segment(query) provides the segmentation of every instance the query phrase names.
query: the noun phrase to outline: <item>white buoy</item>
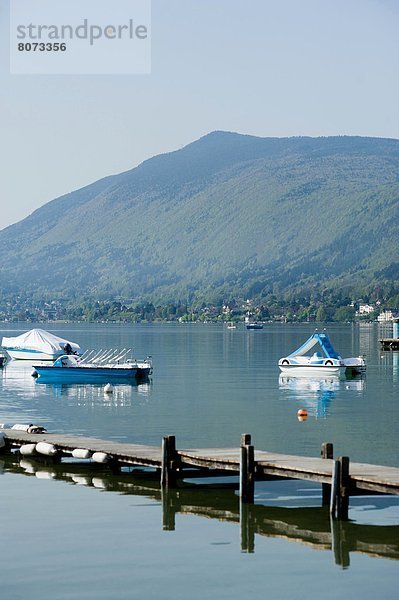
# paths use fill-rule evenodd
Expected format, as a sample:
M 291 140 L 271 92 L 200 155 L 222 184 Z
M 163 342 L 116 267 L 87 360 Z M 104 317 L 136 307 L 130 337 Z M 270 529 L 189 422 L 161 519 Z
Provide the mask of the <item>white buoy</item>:
M 107 463 L 109 460 L 109 455 L 103 452 L 94 452 L 92 456 L 92 460 L 95 462 L 100 463 Z
M 89 478 L 83 476 L 77 475 L 72 475 L 71 480 L 78 485 L 83 485 L 87 486 L 90 485 L 90 481 Z
M 57 451 L 57 448 L 52 444 L 45 442 L 38 442 L 36 445 L 36 452 L 48 456 L 52 456 L 56 455 Z
M 98 489 L 106 489 L 107 487 L 106 483 L 103 479 L 94 477 L 92 479 L 92 486 Z
M 47 480 L 52 479 L 53 479 L 56 477 L 56 473 L 52 471 L 39 470 L 41 471 L 35 471 L 35 476 L 39 479 Z
M 92 453 L 89 450 L 81 448 L 77 448 L 72 451 L 72 456 L 75 458 L 83 459 L 87 459 L 90 458 Z
M 36 454 L 36 444 L 34 443 L 30 444 L 26 444 L 22 445 L 19 449 L 20 454 L 24 456 L 30 456 Z
M 19 463 L 20 467 L 24 469 L 26 473 L 31 474 L 35 474 L 36 470 L 35 466 L 30 462 L 27 460 L 21 459 Z
M 104 392 L 105 394 L 109 394 L 113 393 L 113 386 L 109 383 L 107 383 L 104 388 Z

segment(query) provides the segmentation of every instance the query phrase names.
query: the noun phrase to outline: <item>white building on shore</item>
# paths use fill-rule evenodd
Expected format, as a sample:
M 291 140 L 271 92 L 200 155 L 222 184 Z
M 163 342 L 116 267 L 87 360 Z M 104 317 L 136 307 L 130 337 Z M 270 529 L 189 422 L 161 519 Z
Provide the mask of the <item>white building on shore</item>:
M 395 318 L 392 312 L 393 311 L 387 310 L 380 313 L 381 314 L 377 317 L 377 321 L 380 323 L 383 323 L 392 322 L 394 319 Z

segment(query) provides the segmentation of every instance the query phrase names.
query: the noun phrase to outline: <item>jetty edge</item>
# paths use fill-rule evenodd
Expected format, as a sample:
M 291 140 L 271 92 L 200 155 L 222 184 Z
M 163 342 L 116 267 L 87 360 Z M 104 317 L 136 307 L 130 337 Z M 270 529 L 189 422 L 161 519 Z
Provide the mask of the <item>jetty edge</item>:
M 161 488 L 175 488 L 181 479 L 190 479 L 239 475 L 239 496 L 243 504 L 253 504 L 256 481 L 283 479 L 309 480 L 322 484 L 322 505 L 328 506 L 333 519 L 347 520 L 350 496 L 369 494 L 386 494 L 399 495 L 399 468 L 379 465 L 352 462 L 344 456 L 333 459 L 333 444 L 327 443 L 322 444 L 320 457 L 313 457 L 281 454 L 255 449 L 251 442 L 251 434 L 242 434 L 240 446 L 236 448 L 225 448 L 177 449 L 175 435 L 164 436 L 160 447 L 98 439 L 90 437 L 57 433 L 32 433 L 18 429 L 5 428 L 0 430 L 1 441 L 0 450 L 11 451 L 29 449 L 30 454 L 45 455 L 53 460 L 79 455 L 76 450 L 84 451 L 84 456 L 92 461 L 105 463 L 116 470 L 123 466 L 151 467 L 159 473 Z M 87 464 L 90 469 L 90 460 Z

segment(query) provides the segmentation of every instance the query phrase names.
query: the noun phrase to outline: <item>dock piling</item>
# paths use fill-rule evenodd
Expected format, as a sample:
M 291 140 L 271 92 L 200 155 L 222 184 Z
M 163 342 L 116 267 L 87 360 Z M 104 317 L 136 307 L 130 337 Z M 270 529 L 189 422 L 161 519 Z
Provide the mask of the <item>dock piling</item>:
M 240 459 L 240 500 L 244 503 L 254 503 L 255 471 L 254 446 L 250 444 L 251 440 L 250 434 L 242 434 L 241 438 Z
M 245 433 L 246 434 L 241 434 L 241 438 L 240 447 L 242 447 L 246 445 L 250 445 L 251 443 L 251 434 Z
M 177 463 L 176 440 L 174 435 L 164 436 L 162 442 L 162 454 L 161 477 L 161 487 L 171 488 L 176 487 L 176 469 Z
M 339 458 L 341 464 L 340 473 L 340 483 L 338 513 L 338 518 L 342 520 L 348 520 L 349 506 L 349 487 L 350 483 L 349 479 L 349 457 L 344 456 Z
M 326 483 L 322 483 L 322 506 L 329 506 L 330 502 L 331 494 L 331 484 Z M 328 442 L 324 442 L 321 447 L 321 458 L 326 459 L 333 459 L 333 444 Z
M 330 513 L 333 519 L 336 518 L 342 520 L 348 520 L 349 504 L 349 486 L 350 482 L 349 471 L 349 457 L 342 456 L 338 458 L 334 463 L 332 478 L 332 485 L 330 507 Z
M 335 519 L 337 515 L 337 502 L 339 490 L 340 472 L 340 463 L 337 459 L 333 465 L 332 476 L 332 480 L 330 502 L 330 514 L 333 519 Z

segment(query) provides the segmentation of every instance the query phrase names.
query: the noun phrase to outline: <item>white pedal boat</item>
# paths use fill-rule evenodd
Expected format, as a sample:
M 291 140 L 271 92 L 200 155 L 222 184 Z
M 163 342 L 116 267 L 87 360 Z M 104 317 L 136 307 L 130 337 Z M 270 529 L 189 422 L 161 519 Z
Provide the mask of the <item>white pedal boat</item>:
M 305 343 L 296 350 L 287 356 L 280 359 L 278 363 L 281 372 L 295 376 L 312 375 L 356 375 L 365 372 L 366 368 L 365 358 L 361 356 L 348 358 L 342 358 L 336 351 L 332 345 L 327 333 L 320 333 L 316 331 Z M 316 344 L 319 344 L 322 352 L 315 352 L 311 355 L 306 355 Z

